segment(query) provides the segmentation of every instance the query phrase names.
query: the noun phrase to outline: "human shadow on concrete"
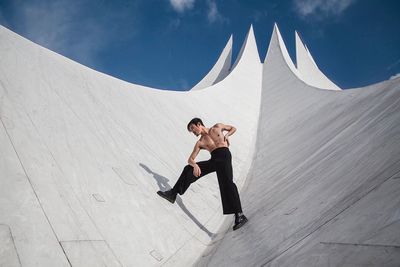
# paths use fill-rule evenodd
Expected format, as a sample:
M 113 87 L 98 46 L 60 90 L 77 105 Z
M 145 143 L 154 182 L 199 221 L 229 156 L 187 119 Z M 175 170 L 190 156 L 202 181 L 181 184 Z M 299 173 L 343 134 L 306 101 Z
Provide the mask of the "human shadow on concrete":
M 184 211 L 191 220 L 203 231 L 211 238 L 215 237 L 215 233 L 210 232 L 203 224 L 199 222 L 199 220 L 187 209 L 179 195 L 178 195 L 176 199 L 176 202 L 180 208 Z M 169 179 L 159 174 L 152 171 L 149 167 L 142 163 L 138 164 L 149 173 L 153 175 L 153 177 L 157 182 L 159 189 L 162 191 L 170 190 L 172 187 L 168 184 Z M 164 201 L 166 200 L 161 200 Z

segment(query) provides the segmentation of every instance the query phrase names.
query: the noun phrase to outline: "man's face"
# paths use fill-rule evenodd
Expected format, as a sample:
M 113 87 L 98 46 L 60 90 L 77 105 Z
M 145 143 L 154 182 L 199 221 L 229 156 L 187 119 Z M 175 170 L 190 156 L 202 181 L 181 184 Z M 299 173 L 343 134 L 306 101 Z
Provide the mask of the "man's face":
M 199 136 L 201 132 L 201 130 L 200 126 L 194 125 L 196 124 L 191 124 L 189 127 L 190 133 L 191 131 L 194 135 Z

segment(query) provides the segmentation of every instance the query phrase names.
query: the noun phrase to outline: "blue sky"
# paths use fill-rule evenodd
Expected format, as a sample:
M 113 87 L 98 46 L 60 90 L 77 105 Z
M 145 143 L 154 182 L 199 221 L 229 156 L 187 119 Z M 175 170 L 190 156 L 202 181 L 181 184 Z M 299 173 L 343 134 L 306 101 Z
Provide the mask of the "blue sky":
M 120 0 L 107 1 L 103 0 L 0 0 L 0 24 L 37 43 L 92 68 L 130 82 L 168 90 L 187 90 L 198 82 L 214 64 L 232 33 L 234 40 L 233 60 L 235 59 L 251 23 L 253 24 L 261 61 L 265 57 L 274 22 L 277 22 L 290 54 L 294 59 L 294 30 L 299 32 L 321 70 L 332 80 L 342 88 L 351 88 L 364 86 L 388 79 L 400 73 L 400 0 L 300 0 L 274 1 L 260 0 L 138 0 L 134 1 Z

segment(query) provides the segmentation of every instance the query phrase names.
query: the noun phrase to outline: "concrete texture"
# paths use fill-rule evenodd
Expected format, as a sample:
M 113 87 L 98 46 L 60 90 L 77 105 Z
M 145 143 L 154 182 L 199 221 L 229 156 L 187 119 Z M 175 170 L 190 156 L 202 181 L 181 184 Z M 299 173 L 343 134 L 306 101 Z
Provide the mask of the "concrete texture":
M 249 224 L 236 232 L 227 232 L 219 243 L 207 250 L 199 260 L 198 265 L 223 266 L 400 266 L 399 186 L 400 166 L 400 92 L 399 79 L 387 81 L 358 90 L 334 91 L 310 87 L 298 78 L 287 63 L 280 45 L 278 33 L 275 28 L 263 68 L 263 86 L 256 150 L 246 185 L 241 194 Z
M 259 60 L 253 32 L 250 34 L 241 61 L 232 73 L 214 86 L 195 91 L 183 92 L 164 91 L 127 83 L 83 66 L 31 42 L 0 26 L 0 148 L 0 225 L 8 226 L 14 240 L 15 252 L 10 242 L 10 234 L 1 240 L 8 246 L 4 253 L 15 264 L 17 254 L 23 266 L 97 266 L 100 261 L 112 265 L 134 266 L 173 265 L 177 262 L 182 265 L 190 265 L 215 237 L 223 219 L 216 174 L 210 174 L 191 187 L 187 194 L 172 205 L 157 196 L 156 192 L 173 186 L 186 163 L 197 139 L 185 129 L 187 122 L 194 117 L 201 117 L 208 126 L 220 122 L 238 126 L 239 130 L 231 139 L 236 184 L 242 187 L 250 165 L 255 143 L 261 90 L 261 75 L 262 65 Z M 209 159 L 209 154 L 203 151 L 197 159 Z M 98 255 L 104 255 L 104 259 L 97 259 Z
M 302 70 L 295 67 L 275 25 L 264 64 L 260 62 L 253 31 L 251 26 L 236 62 L 230 67 L 231 38 L 214 67 L 204 79 L 207 86 L 185 92 L 164 91 L 128 83 L 90 69 L 35 44 L 0 26 L 0 265 L 11 266 L 334 266 L 399 266 L 400 262 L 400 196 L 400 79 L 394 79 L 357 90 L 327 90 L 310 86 L 302 77 Z M 234 179 L 241 192 L 242 204 L 250 222 L 235 233 L 231 229 L 233 218 L 222 214 L 216 175 L 211 173 L 195 184 L 173 205 L 158 197 L 155 192 L 173 187 L 197 139 L 186 131 L 186 123 L 194 117 L 202 117 L 208 127 L 219 121 L 234 125 L 238 130 L 230 139 L 233 158 Z M 197 160 L 209 159 L 209 154 L 202 151 Z
M 340 90 L 340 88 L 327 77 L 325 75 L 318 67 L 313 58 L 306 45 L 304 44 L 296 30 L 295 34 L 296 46 L 296 58 L 297 68 L 300 73 L 302 80 L 309 85 L 315 87 L 322 89 Z

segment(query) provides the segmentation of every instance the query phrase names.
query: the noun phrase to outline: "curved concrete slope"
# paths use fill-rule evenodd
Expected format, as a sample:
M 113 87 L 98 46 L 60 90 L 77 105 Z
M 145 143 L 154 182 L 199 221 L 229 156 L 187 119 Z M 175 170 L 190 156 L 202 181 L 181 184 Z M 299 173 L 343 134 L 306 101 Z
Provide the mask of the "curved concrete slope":
M 239 62 L 244 65 L 244 60 L 248 60 L 252 62 L 259 61 L 259 57 L 255 38 L 254 33 L 253 26 L 251 25 L 249 30 L 243 43 L 235 61 L 231 68 L 231 72 L 235 69 Z M 248 68 L 251 66 L 247 66 L 247 63 L 246 66 Z
M 310 85 L 314 87 L 325 89 L 338 90 L 342 90 L 322 73 L 315 62 L 311 54 L 306 46 L 302 41 L 296 30 L 295 34 L 296 46 L 296 58 L 297 68 L 301 76 L 303 81 Z
M 229 231 L 218 245 L 211 247 L 199 260 L 198 265 L 221 266 L 400 266 L 400 260 L 400 108 L 400 79 L 391 80 L 357 90 L 337 91 L 316 89 L 305 84 L 294 75 L 281 50 L 277 36 L 273 35 L 263 69 L 262 96 L 256 150 L 247 183 L 241 194 L 249 223 L 238 231 Z
M 218 234 L 218 230 L 224 218 L 220 204 L 218 185 L 215 174 L 209 175 L 191 187 L 182 199 L 178 198 L 175 206 L 156 196 L 156 190 L 165 190 L 173 185 L 186 164 L 196 139 L 186 131 L 186 123 L 195 116 L 201 117 L 208 126 L 220 121 L 237 126 L 238 131 L 231 139 L 235 179 L 238 186 L 242 187 L 250 165 L 255 143 L 261 90 L 261 62 L 253 59 L 257 51 L 253 43 L 246 45 L 246 52 L 232 73 L 222 81 L 204 90 L 184 92 L 164 91 L 127 83 L 83 66 L 33 43 L 0 26 L 0 248 L 0 265 L 15 266 L 125 266 L 189 266 Z M 208 159 L 210 154 L 202 152 L 197 160 Z
M 192 265 L 225 266 L 399 266 L 400 262 L 400 141 L 400 77 L 358 90 L 334 91 L 311 87 L 299 78 L 289 62 L 275 26 L 265 62 L 261 65 L 252 28 L 251 27 L 234 68 L 222 81 L 204 89 L 185 92 L 164 91 L 128 83 L 90 69 L 35 44 L 0 26 L 0 266 L 188 266 Z M 240 189 L 244 210 L 250 222 L 238 231 L 231 231 L 232 218 L 222 216 L 216 174 L 208 175 L 195 184 L 173 205 L 159 198 L 154 192 L 170 188 L 179 176 L 196 139 L 186 131 L 186 123 L 195 116 L 202 117 L 208 126 L 220 121 L 237 126 L 238 131 L 230 138 L 235 181 Z M 201 151 L 198 160 L 209 159 L 209 154 Z
M 302 42 L 296 31 L 296 51 L 297 69 L 289 54 L 284 41 L 282 37 L 279 28 L 275 22 L 273 31 L 272 36 L 277 39 L 278 45 L 283 57 L 285 62 L 294 75 L 300 80 L 308 85 L 322 89 L 335 90 L 342 90 L 331 81 L 320 71 L 315 62 L 313 58 L 306 47 Z M 263 61 L 266 61 L 268 57 L 268 53 L 267 51 L 266 59 Z M 270 47 L 269 45 L 268 51 L 269 51 Z
M 287 65 L 293 73 L 294 74 L 300 79 L 302 79 L 300 74 L 298 70 L 296 68 L 289 54 L 279 29 L 276 23 L 274 25 L 271 41 L 273 39 L 277 39 L 278 45 L 278 46 Z M 264 63 L 268 60 L 268 55 L 271 48 L 271 43 L 268 48 L 267 54 Z
M 225 78 L 229 73 L 231 65 L 232 51 L 232 35 L 231 35 L 226 45 L 214 66 L 204 78 L 191 89 L 192 90 L 197 90 L 205 88 L 211 86 L 216 83 L 217 83 Z

